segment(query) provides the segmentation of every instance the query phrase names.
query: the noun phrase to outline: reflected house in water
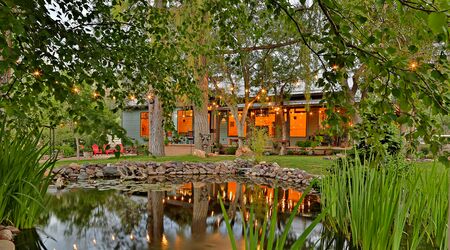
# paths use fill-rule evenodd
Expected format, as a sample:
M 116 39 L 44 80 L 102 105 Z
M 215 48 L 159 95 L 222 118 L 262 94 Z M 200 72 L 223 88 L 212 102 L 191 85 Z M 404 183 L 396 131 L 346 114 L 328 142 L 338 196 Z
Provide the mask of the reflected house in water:
M 172 185 L 162 188 L 149 188 L 147 192 L 141 192 L 131 195 L 116 191 L 86 191 L 82 189 L 75 189 L 51 196 L 51 207 L 49 216 L 39 229 L 38 234 L 44 245 L 49 249 L 189 249 L 231 249 L 221 209 L 217 198 L 219 194 L 224 197 L 224 201 L 238 244 L 243 244 L 243 222 L 249 220 L 251 206 L 255 207 L 255 223 L 262 223 L 265 217 L 271 216 L 274 204 L 274 189 L 266 186 L 260 186 L 249 184 L 242 184 L 238 182 L 214 183 L 193 182 L 180 185 Z M 311 221 L 316 212 L 320 209 L 319 197 L 309 194 L 299 208 L 298 216 L 294 222 L 294 230 L 289 236 L 292 242 L 298 237 Z M 278 200 L 279 213 L 277 227 L 281 232 L 290 213 L 303 193 L 289 189 L 285 190 L 279 189 Z

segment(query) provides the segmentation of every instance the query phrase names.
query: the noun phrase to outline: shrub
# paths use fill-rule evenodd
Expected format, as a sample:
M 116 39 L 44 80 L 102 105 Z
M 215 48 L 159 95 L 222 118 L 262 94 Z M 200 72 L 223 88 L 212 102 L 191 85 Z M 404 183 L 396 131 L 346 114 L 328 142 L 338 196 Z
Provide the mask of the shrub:
M 270 141 L 270 138 L 267 133 L 266 129 L 262 128 L 254 127 L 251 134 L 250 139 L 250 146 L 251 148 L 254 152 L 257 157 L 261 157 L 263 154 L 268 141 Z
M 287 150 L 286 154 L 289 155 L 294 155 L 294 151 L 290 150 Z
M 312 143 L 312 142 L 308 140 L 306 141 L 298 141 L 296 142 L 296 146 L 301 147 L 311 147 Z
M 63 154 L 64 157 L 70 157 L 75 155 L 75 150 L 72 146 L 65 144 L 62 145 L 54 147 L 59 151 L 59 152 Z
M 230 155 L 235 155 L 236 151 L 237 151 L 237 147 L 235 146 L 230 146 L 225 149 L 225 154 Z
M 42 212 L 47 201 L 45 197 L 48 187 L 51 182 L 53 176 L 51 172 L 56 159 L 56 154 L 43 163 L 38 163 L 44 155 L 49 152 L 49 148 L 47 144 L 43 145 L 39 143 L 41 134 L 18 131 L 11 132 L 7 130 L 3 120 L 0 130 L 0 195 L 1 199 L 0 208 L 0 224 L 4 223 L 13 224 L 17 227 L 22 228 L 32 228 Z M 46 176 L 47 170 L 49 174 Z

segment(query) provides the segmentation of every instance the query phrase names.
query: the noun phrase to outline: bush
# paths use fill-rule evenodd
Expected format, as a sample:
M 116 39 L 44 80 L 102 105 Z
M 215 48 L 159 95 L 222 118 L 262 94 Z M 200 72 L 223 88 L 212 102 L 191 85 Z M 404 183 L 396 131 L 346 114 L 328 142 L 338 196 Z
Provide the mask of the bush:
M 296 146 L 301 147 L 311 147 L 312 142 L 308 140 L 306 141 L 298 141 L 296 142 Z
M 270 140 L 270 138 L 267 133 L 266 129 L 262 128 L 254 127 L 251 134 L 250 139 L 250 147 L 254 152 L 257 157 L 261 157 L 263 154 L 268 141 Z
M 75 150 L 72 146 L 65 144 L 62 145 L 54 147 L 65 157 L 70 157 L 75 155 Z
M 290 150 L 287 150 L 286 154 L 289 155 L 294 155 L 294 151 Z
M 230 146 L 225 149 L 225 154 L 230 155 L 235 155 L 236 151 L 237 151 L 237 147 L 235 146 Z

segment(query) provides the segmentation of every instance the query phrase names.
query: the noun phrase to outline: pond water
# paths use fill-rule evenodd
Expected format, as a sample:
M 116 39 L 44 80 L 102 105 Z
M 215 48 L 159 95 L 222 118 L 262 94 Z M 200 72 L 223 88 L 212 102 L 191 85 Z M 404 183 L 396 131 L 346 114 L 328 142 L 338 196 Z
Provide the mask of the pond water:
M 255 207 L 256 223 L 261 223 L 271 214 L 275 192 L 273 187 L 254 184 L 247 180 L 225 181 L 221 183 L 217 181 L 211 182 L 199 182 L 169 183 L 165 181 L 156 183 L 108 181 L 85 183 L 75 183 L 62 191 L 50 188 L 49 193 L 50 199 L 48 212 L 36 229 L 23 232 L 16 240 L 16 249 L 165 249 L 213 249 L 218 250 L 232 249 L 226 227 L 217 197 L 220 193 L 225 199 L 225 206 L 232 221 L 232 227 L 239 248 L 243 250 L 243 222 L 249 220 L 251 206 Z M 288 245 L 292 244 L 312 221 L 320 209 L 320 198 L 316 195 L 308 195 L 300 206 L 288 236 Z M 278 188 L 278 201 L 279 214 L 277 224 L 277 234 L 281 234 L 293 208 L 302 195 L 299 190 Z M 306 247 L 311 249 L 323 237 L 322 227 L 318 225 L 308 239 Z

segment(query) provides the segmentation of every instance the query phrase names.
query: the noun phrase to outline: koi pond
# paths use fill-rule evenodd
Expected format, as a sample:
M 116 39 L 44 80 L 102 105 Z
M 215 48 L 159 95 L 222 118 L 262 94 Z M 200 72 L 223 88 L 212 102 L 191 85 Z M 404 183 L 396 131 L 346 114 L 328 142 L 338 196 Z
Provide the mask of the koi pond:
M 244 222 L 249 220 L 250 208 L 253 207 L 255 217 L 254 224 L 261 223 L 271 215 L 274 206 L 278 205 L 277 234 L 281 234 L 291 213 L 302 194 L 300 190 L 278 188 L 278 204 L 273 204 L 275 192 L 273 187 L 251 183 L 247 180 L 203 182 L 196 181 L 182 183 L 158 182 L 154 183 L 129 181 L 106 180 L 102 181 L 73 183 L 63 190 L 56 190 L 53 186 L 49 190 L 49 200 L 48 212 L 35 229 L 22 232 L 15 241 L 17 249 L 178 249 L 196 250 L 207 249 L 232 249 L 218 197 L 219 193 L 223 197 L 224 202 L 238 246 L 243 250 L 244 238 Z M 320 196 L 309 194 L 299 208 L 287 238 L 287 247 L 295 241 L 320 211 Z M 317 248 L 317 242 L 323 238 L 322 226 L 318 225 L 309 236 L 306 248 Z

